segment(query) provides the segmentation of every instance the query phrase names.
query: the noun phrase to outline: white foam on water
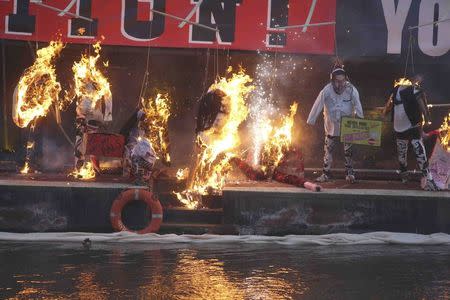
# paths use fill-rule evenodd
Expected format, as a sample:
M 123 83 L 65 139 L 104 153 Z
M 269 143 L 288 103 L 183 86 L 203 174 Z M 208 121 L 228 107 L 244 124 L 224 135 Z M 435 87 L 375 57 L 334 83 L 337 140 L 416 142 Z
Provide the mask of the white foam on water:
M 141 235 L 129 232 L 121 232 L 104 234 L 100 233 L 84 233 L 78 232 L 56 233 L 16 233 L 0 232 L 0 241 L 21 242 L 82 242 L 87 238 L 93 243 L 131 243 L 164 244 L 234 244 L 270 244 L 293 245 L 375 245 L 384 244 L 407 245 L 450 245 L 450 234 L 438 233 L 427 235 L 405 233 L 383 232 L 375 232 L 359 234 L 353 234 L 341 233 L 322 235 L 299 235 L 275 236 L 243 235 L 239 236 L 233 235 L 216 235 L 206 234 L 202 235 L 150 234 Z

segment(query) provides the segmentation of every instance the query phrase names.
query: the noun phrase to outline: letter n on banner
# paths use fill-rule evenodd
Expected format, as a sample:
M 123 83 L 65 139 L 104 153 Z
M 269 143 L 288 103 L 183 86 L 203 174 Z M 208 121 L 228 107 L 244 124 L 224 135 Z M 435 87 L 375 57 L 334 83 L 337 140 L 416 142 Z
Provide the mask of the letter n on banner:
M 245 0 L 203 0 L 203 1 L 198 10 L 196 16 L 196 22 L 206 26 L 218 29 L 219 33 L 217 34 L 213 31 L 195 26 L 190 25 L 190 43 L 205 43 L 210 44 L 216 41 L 216 36 L 219 43 L 222 44 L 230 44 L 235 41 L 236 18 L 236 7 Z M 199 0 L 193 0 L 195 4 Z

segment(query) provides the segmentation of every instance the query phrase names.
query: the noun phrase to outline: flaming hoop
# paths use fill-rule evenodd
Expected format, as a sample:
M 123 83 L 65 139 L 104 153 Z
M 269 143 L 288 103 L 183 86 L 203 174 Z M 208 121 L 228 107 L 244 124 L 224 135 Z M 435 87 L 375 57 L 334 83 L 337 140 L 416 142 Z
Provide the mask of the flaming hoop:
M 32 66 L 26 69 L 20 79 L 14 92 L 12 113 L 14 122 L 18 127 L 23 128 L 29 127 L 29 135 L 27 143 L 26 152 L 25 164 L 19 173 L 26 174 L 30 171 L 29 163 L 34 146 L 33 136 L 36 123 L 38 119 L 47 115 L 53 105 L 59 106 L 59 94 L 61 90 L 61 85 L 57 80 L 54 65 L 55 60 L 63 49 L 63 44 L 59 41 L 51 41 L 47 47 L 37 50 L 36 59 Z
M 47 115 L 51 107 L 51 105 L 58 102 L 61 85 L 57 80 L 54 65 L 54 61 L 63 49 L 63 44 L 59 41 L 51 41 L 49 46 L 38 50 L 36 54 L 36 59 L 32 66 L 26 69 L 20 79 L 15 92 L 13 107 L 13 118 L 14 122 L 18 127 L 23 128 L 27 127 L 31 122 L 35 121 L 39 118 Z

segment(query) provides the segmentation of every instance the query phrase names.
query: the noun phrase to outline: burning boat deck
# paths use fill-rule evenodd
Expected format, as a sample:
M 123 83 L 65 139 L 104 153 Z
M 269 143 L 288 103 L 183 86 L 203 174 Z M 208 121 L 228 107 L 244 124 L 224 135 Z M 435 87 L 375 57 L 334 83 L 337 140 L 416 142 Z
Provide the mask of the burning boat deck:
M 228 184 L 223 191 L 223 196 L 204 197 L 204 205 L 211 208 L 192 210 L 179 207 L 179 203 L 171 191 L 183 188 L 183 184 L 171 178 L 163 178 L 156 182 L 154 188 L 164 207 L 164 220 L 160 233 L 207 233 L 248 234 L 319 234 L 335 232 L 397 231 L 426 233 L 439 232 L 450 233 L 450 192 L 440 192 L 432 193 L 419 190 L 416 182 L 405 185 L 397 181 L 363 180 L 351 185 L 342 180 L 337 180 L 322 185 L 324 190 L 319 193 L 275 182 L 257 182 L 241 181 Z M 26 232 L 47 231 L 62 231 L 112 232 L 109 216 L 112 203 L 122 190 L 136 187 L 119 177 L 109 176 L 96 178 L 95 182 L 83 182 L 71 179 L 64 175 L 52 174 L 32 174 L 27 175 L 3 174 L 0 178 L 0 231 Z M 136 229 L 144 226 L 149 217 L 143 203 L 137 202 L 125 208 L 123 215 L 130 228 Z

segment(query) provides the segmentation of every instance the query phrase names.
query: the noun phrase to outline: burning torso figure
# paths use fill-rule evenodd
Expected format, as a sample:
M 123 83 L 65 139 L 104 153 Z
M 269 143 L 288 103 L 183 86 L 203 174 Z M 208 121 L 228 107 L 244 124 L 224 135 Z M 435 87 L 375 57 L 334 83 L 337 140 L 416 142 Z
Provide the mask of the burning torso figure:
M 59 110 L 59 94 L 61 90 L 61 86 L 56 77 L 56 73 L 54 65 L 55 60 L 59 55 L 63 48 L 62 42 L 52 41 L 47 47 L 37 50 L 36 59 L 32 66 L 26 69 L 22 75 L 14 91 L 13 97 L 12 114 L 13 121 L 18 127 L 23 128 L 29 127 L 29 137 L 27 142 L 26 151 L 25 166 L 21 172 L 26 173 L 29 171 L 29 163 L 32 159 L 35 141 L 35 134 L 34 129 L 39 118 L 45 117 L 54 105 L 55 111 Z
M 225 92 L 218 88 L 213 87 L 200 99 L 197 117 L 196 133 L 197 137 L 196 142 L 197 146 L 196 151 L 196 160 L 191 168 L 189 179 L 187 184 L 188 188 L 200 194 L 206 194 L 215 189 L 220 189 L 228 169 L 230 168 L 228 161 L 231 157 L 230 149 L 232 149 L 234 139 L 230 132 L 227 133 L 227 129 L 230 123 L 230 113 L 232 110 L 232 100 Z
M 168 128 L 168 122 L 171 112 L 170 108 L 171 102 L 168 94 L 158 93 L 155 97 L 145 98 L 141 98 L 140 107 L 123 128 L 121 133 L 128 136 L 124 154 L 124 176 L 131 176 L 136 179 L 135 184 L 152 186 L 151 176 L 155 172 L 154 165 L 158 159 L 168 166 L 170 162 Z
M 221 129 L 225 124 L 225 117 L 229 110 L 230 109 L 225 106 L 230 102 L 224 101 L 224 97 L 226 97 L 226 95 L 222 90 L 218 89 L 212 89 L 200 99 L 199 108 L 197 118 L 196 133 L 202 142 L 208 144 L 211 135 L 206 133 L 208 132 L 213 134 L 215 133 L 219 133 Z
M 110 93 L 103 96 L 100 101 L 96 100 L 92 95 L 96 94 L 98 90 L 95 82 L 87 81 L 82 89 L 86 92 L 78 98 L 76 112 L 76 129 L 75 152 L 75 165 L 77 169 L 81 168 L 84 164 L 86 160 L 85 154 L 86 152 L 87 134 L 93 133 L 97 132 L 100 126 L 105 122 L 112 121 L 112 98 Z M 96 168 L 98 164 L 94 163 L 94 168 Z
M 152 171 L 157 158 L 155 151 L 152 146 L 150 140 L 146 138 L 145 121 L 145 114 L 144 110 L 140 109 L 132 116 L 131 122 L 132 126 L 123 130 L 126 135 L 128 135 L 127 142 L 124 153 L 124 163 L 123 168 L 125 177 L 133 177 L 136 181 L 135 183 L 139 185 L 149 185 Z
M 385 109 L 385 114 L 392 112 L 391 118 L 393 122 L 396 139 L 399 167 L 400 165 L 400 175 L 403 183 L 408 181 L 407 160 L 408 145 L 411 143 L 415 153 L 418 166 L 422 173 L 424 181 L 423 189 L 431 191 L 439 190 L 429 170 L 428 161 L 425 148 L 422 137 L 422 122 L 429 123 L 429 113 L 427 107 L 426 95 L 417 84 L 413 84 L 410 80 L 404 78 L 394 83 L 394 88 L 387 102 Z

